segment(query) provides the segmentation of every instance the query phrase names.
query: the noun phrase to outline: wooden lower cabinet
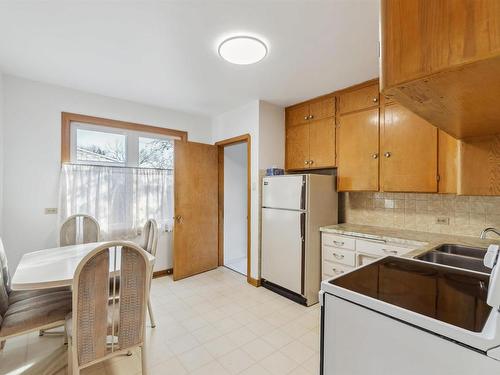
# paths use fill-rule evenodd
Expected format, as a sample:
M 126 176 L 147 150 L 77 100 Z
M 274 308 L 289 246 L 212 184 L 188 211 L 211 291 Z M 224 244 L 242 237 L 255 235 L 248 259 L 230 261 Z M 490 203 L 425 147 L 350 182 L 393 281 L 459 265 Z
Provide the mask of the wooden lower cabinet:
M 335 117 L 331 117 L 325 119 L 312 122 L 309 125 L 309 158 L 310 162 L 309 167 L 310 169 L 321 168 L 330 168 L 335 166 L 335 152 L 336 154 L 335 145 L 336 145 L 335 138 Z
M 286 153 L 285 157 L 286 161 L 286 170 L 299 170 L 308 168 L 309 154 L 309 123 L 299 125 L 289 126 L 286 129 Z
M 353 113 L 341 116 L 339 121 L 338 136 L 338 156 L 337 160 L 338 170 L 338 191 L 378 191 L 379 187 L 379 108 L 374 109 Z
M 437 148 L 437 128 L 399 104 L 395 103 L 384 106 L 384 120 L 381 127 L 380 169 L 381 177 L 381 190 L 389 192 L 438 192 L 437 166 L 438 162 Z

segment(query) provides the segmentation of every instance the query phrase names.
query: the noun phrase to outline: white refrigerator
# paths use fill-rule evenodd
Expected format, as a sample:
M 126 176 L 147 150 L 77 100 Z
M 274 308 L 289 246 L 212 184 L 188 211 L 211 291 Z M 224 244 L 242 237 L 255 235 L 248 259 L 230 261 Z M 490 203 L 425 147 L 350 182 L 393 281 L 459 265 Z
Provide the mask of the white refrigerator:
M 335 176 L 331 175 L 301 174 L 264 177 L 263 181 L 262 210 L 262 245 L 262 270 L 261 274 L 263 286 L 307 306 L 317 303 L 321 280 L 321 249 L 319 227 L 329 225 L 336 224 L 338 219 L 338 196 L 335 186 Z

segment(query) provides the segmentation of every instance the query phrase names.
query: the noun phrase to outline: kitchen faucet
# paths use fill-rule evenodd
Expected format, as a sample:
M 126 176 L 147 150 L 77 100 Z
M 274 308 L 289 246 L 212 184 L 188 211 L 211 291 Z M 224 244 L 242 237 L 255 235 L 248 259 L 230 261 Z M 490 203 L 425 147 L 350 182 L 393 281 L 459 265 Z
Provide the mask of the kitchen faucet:
M 487 234 L 487 233 L 492 232 L 500 236 L 500 231 L 495 228 L 491 227 L 488 227 L 483 230 L 480 235 L 480 239 L 485 239 Z

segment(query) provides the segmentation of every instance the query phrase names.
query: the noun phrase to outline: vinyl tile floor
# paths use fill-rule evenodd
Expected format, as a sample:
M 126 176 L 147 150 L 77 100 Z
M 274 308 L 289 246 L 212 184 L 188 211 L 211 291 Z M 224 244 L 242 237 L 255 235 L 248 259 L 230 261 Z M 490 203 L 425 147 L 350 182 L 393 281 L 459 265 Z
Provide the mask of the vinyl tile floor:
M 176 282 L 170 277 L 157 278 L 152 283 L 151 298 L 157 324 L 156 328 L 146 327 L 149 374 L 182 375 L 186 374 L 209 375 L 229 375 L 233 374 L 252 375 L 319 375 L 319 306 L 303 307 L 263 288 L 256 288 L 248 284 L 245 277 L 224 267 Z M 0 375 L 21 375 L 32 366 L 47 357 L 63 345 L 63 337 L 56 336 L 39 337 L 37 332 L 8 340 L 5 348 L 0 354 Z M 132 375 L 141 374 L 140 352 L 136 351 L 131 357 L 121 356 L 85 369 L 81 375 Z M 65 368 L 56 375 L 67 374 Z

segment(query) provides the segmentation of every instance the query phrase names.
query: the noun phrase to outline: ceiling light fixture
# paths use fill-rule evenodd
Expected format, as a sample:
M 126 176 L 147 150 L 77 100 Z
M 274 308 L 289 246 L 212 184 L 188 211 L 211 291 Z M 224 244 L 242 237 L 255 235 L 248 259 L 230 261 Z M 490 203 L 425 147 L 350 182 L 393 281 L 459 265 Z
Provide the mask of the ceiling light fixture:
M 259 39 L 249 36 L 235 36 L 224 40 L 219 46 L 218 51 L 219 55 L 225 60 L 233 64 L 244 65 L 253 64 L 259 62 L 267 55 L 268 49 L 265 43 Z

